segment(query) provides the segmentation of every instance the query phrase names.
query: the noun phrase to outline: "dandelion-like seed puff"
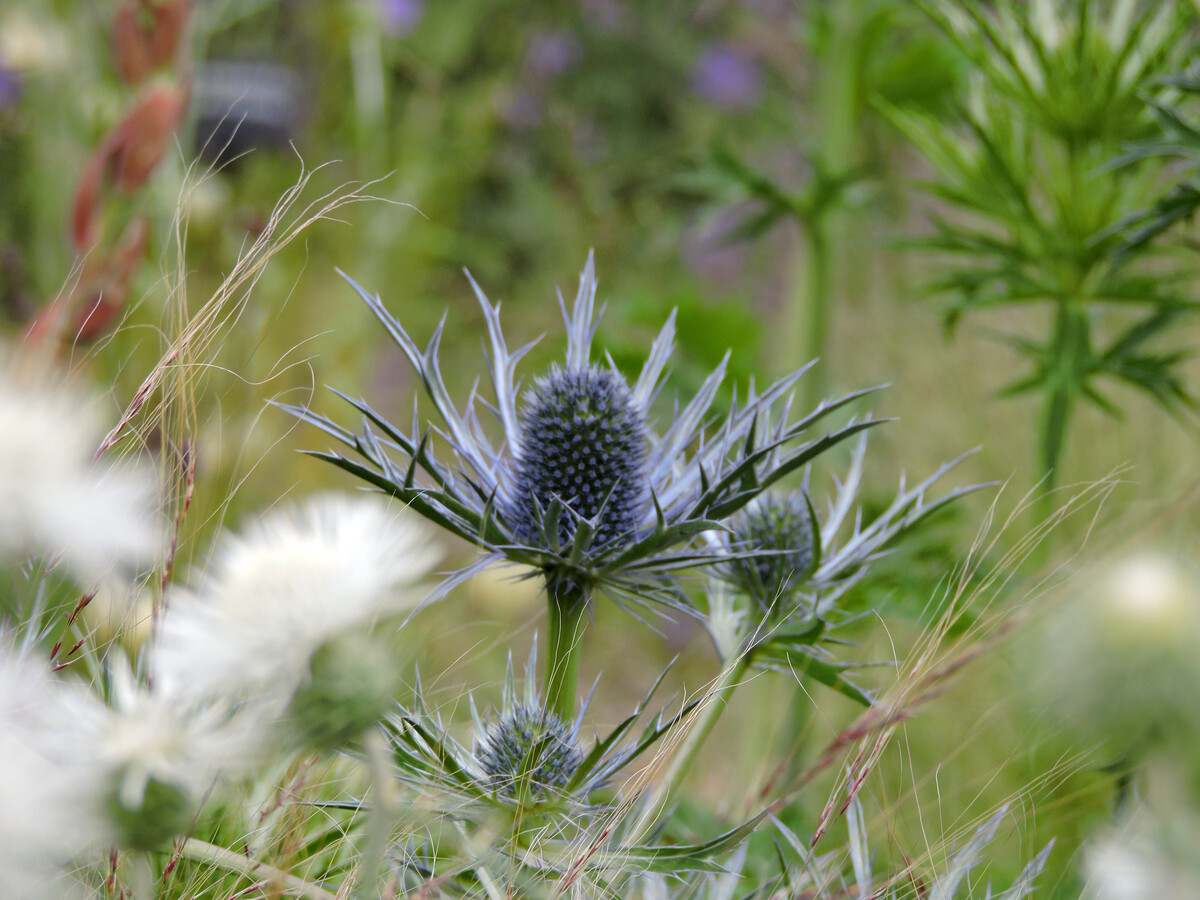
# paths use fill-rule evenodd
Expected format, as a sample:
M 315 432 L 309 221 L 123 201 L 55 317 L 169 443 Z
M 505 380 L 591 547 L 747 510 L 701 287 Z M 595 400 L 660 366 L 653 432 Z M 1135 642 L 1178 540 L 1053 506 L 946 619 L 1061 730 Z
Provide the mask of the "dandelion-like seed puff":
M 162 545 L 156 512 L 156 483 L 152 473 L 132 465 L 112 467 L 92 462 L 103 431 L 97 404 L 69 387 L 61 379 L 0 346 L 0 551 L 10 555 L 38 551 L 61 554 L 65 564 L 83 581 L 92 582 L 108 573 L 115 563 L 135 566 L 151 561 Z
M 371 497 L 349 498 L 324 495 L 300 507 L 272 512 L 239 534 L 226 537 L 193 596 L 176 597 L 163 621 L 153 658 L 156 677 L 173 690 L 194 697 L 272 694 L 286 700 L 308 676 L 310 660 L 324 644 L 341 633 L 370 626 L 380 617 L 415 607 L 422 595 L 419 585 L 441 554 L 414 518 Z
M 76 897 L 63 868 L 98 841 L 103 832 L 98 820 L 80 812 L 80 797 L 87 788 L 86 770 L 57 762 L 46 743 L 53 730 L 49 726 L 56 715 L 54 685 L 46 667 L 12 654 L 7 647 L 0 646 L 0 871 L 4 887 L 15 897 Z

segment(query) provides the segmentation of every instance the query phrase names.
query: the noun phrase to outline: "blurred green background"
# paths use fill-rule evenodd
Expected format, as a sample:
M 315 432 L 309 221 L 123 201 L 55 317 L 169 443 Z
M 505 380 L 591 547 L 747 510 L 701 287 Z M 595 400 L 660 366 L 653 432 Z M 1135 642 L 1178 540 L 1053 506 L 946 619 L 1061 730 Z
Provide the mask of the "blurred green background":
M 936 173 L 881 110 L 901 109 L 955 129 L 974 66 L 927 14 L 905 0 L 648 2 L 621 0 L 432 3 L 419 0 L 199 0 L 191 5 L 178 52 L 135 85 L 122 75 L 113 24 L 119 3 L 7 2 L 0 7 L 0 314 L 14 340 L 61 302 L 65 318 L 38 342 L 107 394 L 115 421 L 146 376 L 269 224 L 273 208 L 306 170 L 312 174 L 287 221 L 308 203 L 357 181 L 378 200 L 343 206 L 278 250 L 242 302 L 228 303 L 208 345 L 189 345 L 131 427 L 182 486 L 182 466 L 194 463 L 194 495 L 180 522 L 178 577 L 206 555 L 212 535 L 291 495 L 351 486 L 343 476 L 294 452 L 324 444 L 266 401 L 305 402 L 348 421 L 326 385 L 369 397 L 375 408 L 407 422 L 417 388 L 402 357 L 334 269 L 376 291 L 419 342 L 447 315 L 442 364 L 457 398 L 484 376 L 483 322 L 463 267 L 502 308 L 511 347 L 545 334 L 522 370 L 532 376 L 564 347 L 555 291 L 571 294 L 589 249 L 595 251 L 605 315 L 598 340 L 621 368 L 635 373 L 666 315 L 678 309 L 679 338 L 669 388 L 685 399 L 730 349 L 730 389 L 797 369 L 821 346 L 822 365 L 806 378 L 814 397 L 887 383 L 868 411 L 900 420 L 873 432 L 867 477 L 867 509 L 884 505 L 902 472 L 915 479 L 976 446 L 945 487 L 996 480 L 1005 492 L 981 492 L 934 521 L 848 598 L 852 609 L 875 612 L 857 625 L 856 659 L 901 660 L 933 620 L 993 501 L 998 515 L 983 566 L 1011 573 L 993 608 L 1022 607 L 1054 589 L 1040 579 L 1139 542 L 1154 541 L 1194 554 L 1199 485 L 1194 422 L 1132 399 L 1132 388 L 1114 387 L 1121 418 L 1082 405 L 1075 413 L 1057 482 L 1070 487 L 1123 471 L 1107 502 L 1061 524 L 1028 566 L 1005 559 L 1037 522 L 1030 512 L 998 526 L 1042 477 L 1034 450 L 1038 397 L 996 398 L 1021 372 L 1021 356 L 992 333 L 1044 331 L 1047 310 L 997 307 L 961 322 L 952 341 L 943 332 L 944 305 L 925 296 L 939 274 L 937 258 L 912 248 L 945 207 L 915 186 Z M 1071 896 L 1077 842 L 1107 804 L 1112 781 L 1020 703 L 1021 661 L 1002 646 L 969 671 L 950 695 L 906 726 L 870 787 L 884 857 L 901 861 L 1014 795 L 1029 829 L 996 849 L 999 882 L 1056 835 L 1048 887 Z M 494 700 L 504 652 L 522 659 L 541 614 L 537 597 L 502 575 L 471 586 L 413 622 L 412 662 L 420 662 L 429 694 L 454 705 L 469 687 Z M 699 786 L 721 816 L 736 820 L 785 753 L 810 758 L 856 711 L 816 689 L 803 741 L 777 732 L 781 707 L 810 704 L 787 680 L 762 678 L 721 726 Z M 679 653 L 673 684 L 695 691 L 714 673 L 715 655 L 689 623 L 660 623 L 656 634 L 605 606 L 586 640 L 584 678 L 600 677 L 596 718 L 615 717 Z M 83 248 L 69 237 L 84 175 L 138 99 L 160 86 L 187 94 L 153 171 L 127 191 L 110 184 L 96 206 L 97 241 Z M 820 785 L 791 815 L 795 827 L 808 827 L 828 796 Z M 115 275 L 113 264 L 136 221 L 146 221 L 145 241 Z M 984 593 L 950 629 L 949 642 L 987 615 Z M 1186 316 L 1172 326 L 1170 346 L 1194 346 L 1198 326 Z M 1146 197 L 1173 184 L 1169 165 L 1146 177 Z M 821 510 L 831 472 L 813 473 L 813 498 Z M 99 296 L 111 321 L 81 329 Z M 774 192 L 795 199 L 785 215 L 763 200 Z M 1182 27 L 1178 57 L 1194 46 L 1194 23 Z M 808 308 L 819 290 L 829 295 L 822 320 Z M 1183 361 L 1182 380 L 1196 384 L 1196 364 Z M 1119 314 L 1096 313 L 1099 330 Z M 866 677 L 887 683 L 890 667 Z

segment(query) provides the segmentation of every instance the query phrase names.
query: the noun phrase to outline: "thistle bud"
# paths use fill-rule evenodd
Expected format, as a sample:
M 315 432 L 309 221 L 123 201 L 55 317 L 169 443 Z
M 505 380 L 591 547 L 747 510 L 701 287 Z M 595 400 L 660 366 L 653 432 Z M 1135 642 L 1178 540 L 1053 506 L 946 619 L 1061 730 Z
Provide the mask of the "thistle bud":
M 356 739 L 385 715 L 393 703 L 397 680 L 388 649 L 365 633 L 347 633 L 325 643 L 314 654 L 309 664 L 310 678 L 294 695 L 288 709 L 288 717 L 294 730 L 308 747 L 315 749 L 337 749 Z
M 476 752 L 479 763 L 495 789 L 506 797 L 539 798 L 568 783 L 581 762 L 582 754 L 575 742 L 573 730 L 555 714 L 539 707 L 518 705 L 494 724 L 480 740 Z
M 195 812 L 195 804 L 184 789 L 153 777 L 149 778 L 139 796 L 131 796 L 127 786 L 121 786 L 127 779 L 123 776 L 110 796 L 107 805 L 109 817 L 116 830 L 116 840 L 120 847 L 130 850 L 147 852 L 159 849 L 190 828 Z
M 802 491 L 787 494 L 763 495 L 757 503 L 743 512 L 733 525 L 730 539 L 731 549 L 739 555 L 728 564 L 727 575 L 730 581 L 754 600 L 765 614 L 790 608 L 788 601 L 803 586 L 814 559 L 814 528 L 809 503 Z
M 559 545 L 570 544 L 582 519 L 599 519 L 593 542 L 598 545 L 631 542 L 649 488 L 645 460 L 646 428 L 628 387 L 617 373 L 592 367 L 577 371 L 554 368 L 547 377 L 539 379 L 523 410 L 523 439 L 515 482 L 516 507 L 512 512 L 517 538 L 530 544 L 541 543 L 543 514 L 557 499 L 564 507 L 556 527 Z

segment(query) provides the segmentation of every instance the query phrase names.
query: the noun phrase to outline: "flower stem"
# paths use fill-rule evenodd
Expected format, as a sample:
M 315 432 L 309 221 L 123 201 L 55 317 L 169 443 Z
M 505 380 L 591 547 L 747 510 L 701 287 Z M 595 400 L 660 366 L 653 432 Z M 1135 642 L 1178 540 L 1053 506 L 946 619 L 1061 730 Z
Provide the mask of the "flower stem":
M 547 582 L 548 599 L 549 636 L 545 675 L 545 695 L 546 709 L 554 713 L 566 723 L 575 718 L 579 655 L 585 618 L 589 603 L 587 591 L 561 583 Z
M 132 895 L 136 900 L 155 900 L 157 893 L 154 886 L 154 876 L 149 853 L 135 852 L 130 855 L 130 884 Z
M 814 362 L 810 376 L 803 381 L 804 400 L 808 409 L 815 409 L 824 397 L 828 376 L 827 348 L 831 307 L 831 271 L 832 261 L 827 233 L 826 217 L 823 212 L 811 217 L 805 229 L 806 261 L 808 278 L 806 302 L 807 314 L 803 332 L 797 344 L 803 348 L 801 359 L 791 361 L 792 366 Z
M 1039 462 L 1043 493 L 1038 511 L 1041 519 L 1049 518 L 1054 508 L 1054 490 L 1061 480 L 1061 459 L 1073 405 L 1086 386 L 1087 370 L 1091 362 L 1089 322 L 1081 300 L 1074 297 L 1062 297 L 1057 303 L 1053 336 L 1047 351 L 1048 357 L 1043 364 L 1049 375 L 1046 381 L 1044 403 L 1039 430 Z
M 336 900 L 335 895 L 298 877 L 230 850 L 193 838 L 188 838 L 183 844 L 182 855 L 191 859 L 216 865 L 229 871 L 236 872 L 250 878 L 267 880 L 281 892 L 315 900 Z
M 388 798 L 389 761 L 386 741 L 378 728 L 371 728 L 363 735 L 361 743 L 370 778 L 371 803 L 367 815 L 366 839 L 355 887 L 355 896 L 364 899 L 378 897 L 377 877 L 383 860 L 390 828 L 390 816 Z
M 699 749 L 704 744 L 716 722 L 726 707 L 730 697 L 743 680 L 752 659 L 752 651 L 745 651 L 727 664 L 692 716 L 691 725 L 665 774 L 643 806 L 641 814 L 627 839 L 628 845 L 639 842 L 667 807 L 690 768 Z

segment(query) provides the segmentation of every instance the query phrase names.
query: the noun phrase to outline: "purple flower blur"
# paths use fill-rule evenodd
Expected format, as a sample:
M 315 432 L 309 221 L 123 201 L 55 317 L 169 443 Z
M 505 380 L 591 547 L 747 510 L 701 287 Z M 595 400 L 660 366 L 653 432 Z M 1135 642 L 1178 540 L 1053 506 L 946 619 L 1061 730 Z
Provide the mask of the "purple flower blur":
M 16 103 L 22 93 L 22 83 L 20 74 L 16 71 L 0 64 L 0 110 L 6 109 Z
M 716 107 L 731 110 L 747 110 L 757 105 L 762 94 L 762 71 L 759 63 L 745 52 L 729 44 L 719 43 L 709 45 L 698 58 L 692 68 L 691 76 L 692 88 L 696 95 Z
M 525 59 L 525 70 L 531 78 L 539 80 L 563 73 L 575 65 L 582 56 L 582 49 L 578 40 L 575 36 L 565 31 L 549 31 L 535 34 L 529 44 Z
M 395 37 L 403 37 L 409 35 L 419 23 L 425 11 L 425 0 L 378 0 L 382 26 L 389 35 Z

